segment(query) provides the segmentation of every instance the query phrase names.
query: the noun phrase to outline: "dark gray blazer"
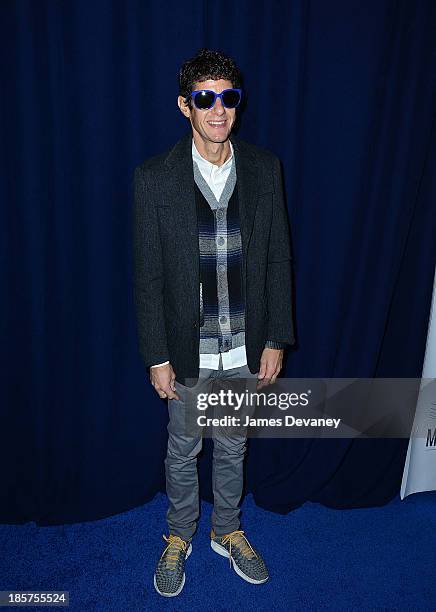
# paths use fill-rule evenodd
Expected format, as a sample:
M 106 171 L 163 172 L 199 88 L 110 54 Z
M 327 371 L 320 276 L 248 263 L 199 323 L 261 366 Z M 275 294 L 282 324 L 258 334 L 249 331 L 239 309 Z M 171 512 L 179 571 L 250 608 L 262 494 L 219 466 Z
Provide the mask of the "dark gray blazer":
M 199 251 L 192 154 L 192 132 L 190 131 L 169 150 L 145 161 L 135 169 L 133 229 L 135 270 L 134 277 L 134 290 L 140 352 L 146 367 L 169 360 L 175 371 L 177 381 L 186 385 L 186 378 L 199 379 Z M 259 371 L 261 355 L 266 339 L 294 344 L 292 301 L 290 235 L 284 198 L 279 160 L 271 152 L 243 141 L 231 134 L 230 138 L 235 152 L 243 261 L 242 283 L 245 300 L 246 348 L 248 367 L 253 374 Z

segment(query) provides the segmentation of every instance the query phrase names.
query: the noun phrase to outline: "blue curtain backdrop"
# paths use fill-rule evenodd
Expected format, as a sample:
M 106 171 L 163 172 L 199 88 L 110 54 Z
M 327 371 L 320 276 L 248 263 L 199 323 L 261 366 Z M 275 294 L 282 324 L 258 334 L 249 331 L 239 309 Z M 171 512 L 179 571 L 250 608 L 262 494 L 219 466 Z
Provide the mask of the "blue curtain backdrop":
M 36 521 L 41 524 L 95 519 L 143 504 L 164 488 L 167 409 L 150 385 L 138 353 L 132 293 L 131 225 L 133 170 L 144 159 L 173 145 L 189 128 L 176 106 L 178 68 L 203 45 L 223 50 L 235 57 L 244 72 L 247 103 L 238 136 L 275 152 L 282 160 L 292 231 L 298 344 L 286 359 L 287 377 L 420 376 L 422 366 L 436 254 L 435 68 L 436 4 L 431 0 L 335 0 L 162 2 L 155 0 L 2 0 L 0 6 L 1 216 L 0 220 L 1 326 L 1 364 L 0 521 L 9 522 Z M 261 507 L 285 513 L 309 500 L 340 509 L 384 504 L 399 492 L 406 447 L 405 440 L 299 440 L 252 440 L 247 465 L 247 488 Z M 209 442 L 200 460 L 202 496 L 211 500 Z

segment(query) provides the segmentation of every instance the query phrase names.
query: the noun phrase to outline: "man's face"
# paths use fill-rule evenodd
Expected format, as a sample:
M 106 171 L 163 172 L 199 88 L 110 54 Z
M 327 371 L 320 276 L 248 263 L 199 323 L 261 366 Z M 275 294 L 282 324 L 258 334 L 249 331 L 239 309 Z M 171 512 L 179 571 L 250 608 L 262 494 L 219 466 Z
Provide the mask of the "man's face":
M 230 109 L 223 107 L 221 99 L 217 98 L 215 104 L 211 109 L 205 110 L 196 109 L 192 100 L 190 109 L 184 102 L 183 97 L 179 96 L 178 101 L 179 108 L 184 115 L 189 118 L 193 129 L 205 140 L 210 142 L 219 143 L 224 142 L 228 137 L 230 133 L 236 117 L 236 109 Z M 193 87 L 193 91 L 205 89 L 212 90 L 219 94 L 226 89 L 232 88 L 233 86 L 230 80 L 218 79 L 220 80 L 208 80 L 194 83 Z

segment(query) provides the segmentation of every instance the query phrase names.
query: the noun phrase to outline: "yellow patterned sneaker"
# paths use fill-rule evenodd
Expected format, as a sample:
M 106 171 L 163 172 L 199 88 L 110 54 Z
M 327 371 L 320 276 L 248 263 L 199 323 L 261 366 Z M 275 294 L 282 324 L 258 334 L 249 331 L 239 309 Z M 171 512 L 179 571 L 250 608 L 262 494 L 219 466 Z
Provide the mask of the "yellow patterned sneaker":
M 164 550 L 158 562 L 154 577 L 154 587 L 159 594 L 166 597 L 173 597 L 178 595 L 182 590 L 185 583 L 185 574 L 184 569 L 185 561 L 192 551 L 192 546 L 190 542 L 182 539 L 178 536 L 170 534 L 168 538 L 163 534 L 164 539 L 168 544 Z
M 230 564 L 238 575 L 249 583 L 256 584 L 261 584 L 267 581 L 269 577 L 268 571 L 264 562 L 260 554 L 250 543 L 242 530 L 236 530 L 223 536 L 216 536 L 213 530 L 211 532 L 211 547 L 214 551 L 223 556 L 229 558 Z

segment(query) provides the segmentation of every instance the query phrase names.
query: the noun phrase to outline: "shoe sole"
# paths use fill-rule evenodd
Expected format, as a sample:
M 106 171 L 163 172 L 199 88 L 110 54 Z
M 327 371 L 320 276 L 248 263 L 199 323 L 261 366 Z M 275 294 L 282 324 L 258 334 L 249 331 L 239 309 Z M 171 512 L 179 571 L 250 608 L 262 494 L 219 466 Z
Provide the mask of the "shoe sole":
M 238 567 L 233 558 L 230 558 L 231 563 L 234 570 L 241 578 L 248 582 L 252 584 L 261 584 L 265 583 L 268 579 L 268 577 L 262 580 L 257 580 L 252 578 L 247 575 Z M 215 541 L 211 539 L 211 548 L 218 554 L 229 559 L 230 555 L 226 548 L 219 544 Z
M 153 579 L 155 589 L 159 595 L 166 597 L 174 597 L 180 594 L 184 586 L 185 582 L 185 572 L 184 572 L 181 585 L 177 591 L 173 593 L 167 593 L 160 591 L 157 585 L 156 580 L 156 575 L 154 575 L 154 581 Z M 192 551 L 192 547 L 191 542 L 188 547 L 185 560 L 188 558 Z

